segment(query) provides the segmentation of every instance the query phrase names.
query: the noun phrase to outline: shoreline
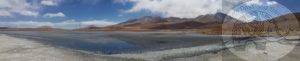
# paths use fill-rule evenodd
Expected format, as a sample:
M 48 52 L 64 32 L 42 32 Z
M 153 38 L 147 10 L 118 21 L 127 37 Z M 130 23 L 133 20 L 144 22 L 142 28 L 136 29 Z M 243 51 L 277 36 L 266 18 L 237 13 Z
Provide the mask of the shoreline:
M 4 34 L 0 34 L 0 42 L 2 42 L 0 45 L 0 61 L 140 61 L 142 60 L 130 59 L 114 57 L 102 56 L 97 54 L 89 53 L 81 51 L 77 51 L 75 50 L 58 48 L 38 43 L 31 40 L 21 38 L 17 38 L 9 36 Z
M 42 61 L 88 61 L 86 60 L 93 61 L 160 61 L 158 60 L 165 61 L 188 61 L 186 60 L 193 61 L 193 60 L 200 61 L 198 60 L 207 61 L 212 61 L 233 60 L 237 60 L 242 61 L 244 60 L 240 58 L 235 55 L 231 52 L 228 50 L 232 48 L 229 48 L 225 47 L 225 48 L 220 44 L 209 45 L 201 46 L 197 46 L 184 48 L 180 48 L 165 50 L 157 51 L 153 51 L 141 53 L 115 54 L 109 55 L 97 54 L 87 51 L 76 50 L 70 49 L 66 49 L 58 48 L 41 44 L 32 40 L 21 38 L 12 37 L 8 35 L 2 34 L 0 34 L 0 42 L 4 42 L 4 44 L 0 44 L 0 61 L 29 61 L 27 60 L 36 61 L 41 61 L 41 59 L 46 59 Z M 300 48 L 296 46 L 294 50 L 289 54 L 281 59 L 291 61 L 296 61 L 299 59 L 294 57 L 295 55 L 300 58 L 300 53 L 296 52 L 300 50 Z M 30 56 L 37 56 L 35 57 L 28 57 Z M 14 58 L 19 58 L 17 59 Z
M 25 59 L 18 59 L 21 60 L 29 60 L 38 61 L 41 59 L 39 58 L 32 58 L 27 56 L 27 54 L 36 55 L 38 55 L 44 59 L 50 58 L 49 59 L 49 61 L 53 61 L 52 59 L 54 58 L 58 60 L 53 60 L 56 61 L 68 61 L 85 60 L 89 60 L 85 57 L 80 56 L 82 55 L 88 56 L 93 57 L 95 57 L 92 59 L 96 59 L 95 56 L 98 59 L 93 61 L 98 61 L 109 60 L 113 58 L 113 60 L 117 59 L 121 59 L 118 61 L 126 61 L 124 60 L 133 61 L 140 61 L 149 60 L 149 58 L 137 58 L 140 57 L 139 55 L 150 54 L 155 54 L 150 56 L 152 57 L 155 56 L 161 56 L 161 58 L 169 57 L 176 58 L 176 56 L 180 57 L 193 54 L 196 52 L 203 54 L 208 54 L 214 52 L 212 51 L 204 51 L 208 49 L 202 49 L 198 50 L 199 48 L 210 47 L 211 46 L 198 46 L 186 48 L 182 48 L 166 50 L 158 51 L 151 51 L 143 53 L 129 54 L 130 55 L 122 54 L 114 54 L 110 55 L 96 54 L 92 52 L 86 51 L 76 50 L 70 49 L 66 49 L 58 48 L 46 45 L 44 45 L 34 41 L 22 38 L 17 38 L 9 36 L 4 34 L 0 34 L 0 42 L 7 41 L 9 40 L 2 40 L 5 39 L 12 39 L 9 43 L 14 45 L 12 46 L 14 47 L 4 46 L 1 47 L 9 47 L 9 49 L 5 48 L 0 48 L 0 51 L 6 51 L 12 49 L 23 49 L 28 47 L 24 47 L 16 46 L 15 47 L 14 42 L 18 42 L 24 46 L 28 46 L 27 45 L 32 46 L 34 46 L 27 49 L 39 50 L 37 51 L 33 51 L 21 53 L 15 52 L 12 54 L 0 53 L 0 60 L 3 61 L 7 61 L 5 60 L 12 61 L 19 61 L 3 57 L 1 56 L 3 55 L 7 56 L 11 58 L 27 58 Z M 168 52 L 174 52 L 172 53 L 168 53 L 167 56 L 163 55 L 154 55 L 157 54 L 165 53 Z M 19 55 L 21 54 L 23 56 L 14 57 L 10 57 L 10 55 Z M 45 46 L 41 48 L 36 47 L 36 45 L 41 46 Z M 50 54 L 51 55 L 47 55 L 39 54 L 40 53 Z M 186 54 L 188 50 L 189 51 L 193 53 L 190 53 Z M 102 60 L 98 60 L 99 57 L 102 57 Z M 42 51 L 40 49 L 46 49 Z M 22 50 L 18 52 L 23 52 L 23 50 Z M 62 57 L 57 57 L 59 56 L 64 56 Z M 156 58 L 159 60 L 162 60 L 158 58 Z M 133 57 L 137 57 L 135 58 L 131 58 Z M 4 45 L 6 45 L 5 44 L 1 44 Z M 79 55 L 79 56 L 76 55 L 80 54 Z M 129 56 L 130 56 L 132 57 L 128 57 Z M 148 56 L 143 56 L 146 57 Z M 70 58 L 69 60 L 67 59 Z M 18 45 L 17 43 L 16 45 Z M 207 48 L 209 49 L 211 48 Z M 150 61 L 152 61 L 151 59 Z M 216 45 L 215 46 L 216 48 Z M 8 50 L 5 50 L 6 49 Z M 52 52 L 49 52 L 50 51 Z M 178 56 L 179 55 L 181 56 Z M 103 58 L 104 57 L 106 58 Z
M 207 33 L 203 33 L 196 31 L 182 31 L 178 30 L 180 31 L 175 31 L 161 30 L 157 30 L 141 31 L 124 31 L 120 30 L 112 31 L 81 31 L 71 30 L 55 31 L 44 31 L 32 30 L 28 31 L 12 30 L 14 31 L 8 30 L 0 30 L 0 32 L 115 32 L 119 33 L 117 32 L 123 33 L 121 32 L 126 33 L 173 33 L 188 34 L 194 34 L 207 35 L 212 36 L 227 35 L 240 35 L 238 34 L 229 34 L 227 33 L 232 33 L 232 31 L 228 32 L 226 31 L 222 31 L 215 33 L 217 32 Z M 292 31 L 295 33 L 293 34 L 290 33 L 283 36 L 300 36 L 300 31 Z M 279 35 L 274 32 L 273 32 L 269 34 L 267 33 L 263 33 L 259 35 L 264 35 L 277 36 L 281 36 Z M 246 34 L 241 34 L 244 35 Z M 251 33 L 250 31 L 249 33 Z M 254 34 L 253 36 L 255 36 Z

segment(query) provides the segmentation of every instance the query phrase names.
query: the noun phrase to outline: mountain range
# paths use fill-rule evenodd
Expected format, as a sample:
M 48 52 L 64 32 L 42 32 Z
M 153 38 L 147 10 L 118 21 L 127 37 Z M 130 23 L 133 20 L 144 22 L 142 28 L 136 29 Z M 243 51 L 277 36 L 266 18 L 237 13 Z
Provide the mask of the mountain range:
M 118 24 L 105 27 L 97 27 L 92 25 L 85 28 L 76 29 L 71 31 L 190 31 L 203 33 L 212 34 L 219 34 L 223 32 L 221 31 L 232 31 L 232 24 L 241 24 L 239 25 L 235 25 L 233 26 L 244 27 L 250 27 L 255 28 L 255 26 L 260 25 L 257 23 L 264 23 L 264 26 L 272 26 L 273 28 L 277 27 L 273 25 L 280 25 L 281 29 L 291 29 L 300 31 L 299 29 L 299 25 L 300 13 L 292 13 L 284 15 L 270 19 L 262 21 L 257 21 L 255 20 L 251 22 L 243 22 L 228 15 L 223 13 L 217 13 L 213 14 L 201 15 L 195 18 L 186 18 L 168 17 L 166 18 L 158 16 L 147 16 L 139 18 L 129 20 Z M 31 28 L 14 28 L 0 27 L 0 30 L 13 31 L 62 31 L 62 30 L 63 29 L 57 29 L 49 27 Z M 276 22 L 278 24 L 273 24 L 272 22 Z M 223 20 L 227 19 L 226 20 L 226 21 Z M 63 30 L 64 31 L 66 31 L 67 30 Z M 289 26 L 292 25 L 294 26 Z M 280 29 L 275 29 L 278 30 Z
M 223 32 L 221 31 L 232 31 L 232 26 L 239 27 L 243 27 L 247 28 L 247 27 L 252 31 L 257 31 L 257 29 L 265 30 L 271 28 L 270 29 L 274 30 L 287 29 L 291 29 L 300 31 L 299 29 L 299 25 L 300 13 L 292 13 L 280 16 L 274 18 L 261 21 L 254 20 L 251 22 L 243 22 L 228 15 L 223 13 L 215 13 L 217 14 L 213 14 L 201 15 L 195 18 L 185 18 L 169 17 L 165 18 L 158 16 L 147 16 L 139 18 L 133 19 L 114 25 L 106 27 L 102 27 L 94 28 L 96 27 L 90 28 L 85 28 L 75 30 L 77 31 L 188 31 L 204 33 L 209 34 L 219 34 Z M 276 27 L 275 25 L 280 25 L 276 28 L 281 28 L 279 29 L 275 29 Z M 272 23 L 272 22 L 276 22 L 277 24 Z M 259 23 L 263 23 L 263 25 L 261 24 L 257 24 Z M 237 24 L 238 25 L 233 25 L 233 24 Z M 261 27 L 259 28 L 259 26 L 263 26 Z M 268 27 L 270 27 L 269 28 L 265 28 Z
M 139 18 L 133 19 L 131 19 L 127 21 L 114 25 L 106 27 L 97 28 L 89 29 L 91 28 L 76 29 L 79 30 L 83 30 L 106 31 L 104 30 L 111 31 L 145 31 L 162 30 L 175 30 L 192 29 L 203 29 L 214 28 L 218 29 L 221 27 L 222 23 L 225 18 L 237 21 L 237 19 L 235 19 L 223 13 L 218 13 L 214 14 L 202 15 L 195 18 L 183 18 L 171 17 L 165 18 L 158 16 L 147 16 Z

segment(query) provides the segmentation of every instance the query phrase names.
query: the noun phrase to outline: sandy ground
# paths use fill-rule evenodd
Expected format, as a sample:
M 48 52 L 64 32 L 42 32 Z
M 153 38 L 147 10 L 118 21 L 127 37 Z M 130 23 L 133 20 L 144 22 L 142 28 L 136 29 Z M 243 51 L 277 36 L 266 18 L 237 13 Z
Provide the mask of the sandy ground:
M 244 50 L 246 51 L 237 51 L 233 49 L 235 48 L 231 48 L 223 50 L 217 53 L 212 53 L 195 56 L 189 57 L 184 57 L 169 59 L 163 60 L 166 61 L 299 61 L 300 59 L 300 55 L 299 50 L 300 52 L 300 47 L 299 42 L 294 42 L 298 40 L 295 40 L 290 43 L 292 44 L 282 44 L 275 42 L 268 42 L 266 45 L 266 49 L 264 50 L 256 50 L 254 47 L 256 46 L 251 45 L 245 46 L 248 47 Z M 252 48 L 248 48 L 251 47 L 253 47 Z
M 223 50 L 223 47 L 220 45 L 219 45 L 215 44 L 217 45 L 212 45 L 200 46 L 185 48 L 172 49 L 168 50 L 159 51 L 149 52 L 142 53 L 132 54 L 120 54 L 110 55 L 116 57 L 130 58 L 139 59 L 143 59 L 147 61 L 162 61 L 166 60 L 179 58 L 184 57 L 189 57 L 198 56 L 204 54 L 217 53 L 215 52 L 219 51 Z M 185 61 L 187 60 L 182 60 Z M 196 61 L 198 61 L 197 59 Z
M 144 59 L 148 61 L 299 61 L 300 59 L 300 53 L 297 51 L 300 51 L 299 44 L 298 46 L 298 41 L 295 39 L 294 41 L 282 42 L 281 43 L 275 42 L 267 42 L 266 45 L 266 49 L 264 50 L 257 50 L 255 45 L 252 45 L 250 44 L 246 46 L 245 51 L 237 51 L 232 48 L 228 47 L 228 49 L 223 47 L 219 44 L 213 45 L 199 46 L 187 48 L 182 48 L 167 50 L 151 52 L 142 53 L 138 54 L 117 54 L 112 56 L 114 56 L 127 58 Z M 263 41 L 261 40 L 256 40 L 259 41 Z
M 240 57 L 236 55 L 230 51 L 229 50 L 225 50 L 221 52 L 219 52 L 216 54 L 206 54 L 197 56 L 189 57 L 176 58 L 172 59 L 165 60 L 163 61 L 258 61 L 258 59 L 256 60 L 255 59 L 251 60 L 247 60 Z M 300 59 L 300 52 L 299 54 L 300 48 L 298 47 L 300 46 L 296 47 L 293 51 L 281 58 L 276 60 L 264 60 L 267 61 L 299 61 Z

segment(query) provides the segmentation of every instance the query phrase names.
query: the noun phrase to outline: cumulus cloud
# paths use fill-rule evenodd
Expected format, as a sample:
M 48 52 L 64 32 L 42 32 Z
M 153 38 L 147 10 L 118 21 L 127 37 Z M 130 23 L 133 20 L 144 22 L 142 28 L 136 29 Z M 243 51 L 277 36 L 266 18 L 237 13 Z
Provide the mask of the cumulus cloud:
M 79 28 L 86 27 L 90 25 L 93 25 L 99 27 L 103 27 L 105 26 L 117 24 L 118 23 L 112 22 L 111 22 L 104 20 L 94 20 L 80 21 L 70 20 L 66 20 L 68 21 L 58 22 L 45 22 L 29 21 L 24 21 L 8 22 L 0 22 L 0 27 L 10 27 L 25 28 L 35 28 L 45 26 L 49 26 L 54 28 L 69 29 L 74 29 Z
M 291 13 L 291 11 L 290 11 L 285 7 L 281 5 L 275 1 L 263 0 L 251 0 L 253 1 L 248 1 L 242 4 L 240 4 L 233 8 L 228 14 L 229 15 L 233 17 L 243 21 L 246 22 L 250 22 L 254 20 L 256 20 L 260 21 L 270 19 L 274 17 L 275 17 L 289 13 Z M 260 14 L 256 14 L 253 12 L 260 12 Z
M 85 21 L 81 22 L 81 25 L 85 26 L 83 27 L 87 26 L 92 25 L 96 26 L 101 27 L 109 25 L 117 24 L 118 23 L 105 21 L 101 20 L 103 21 L 95 20 L 91 20 L 89 21 Z
M 215 13 L 219 11 L 221 11 L 222 7 L 222 0 L 118 0 L 114 2 L 118 2 L 122 3 L 127 2 L 132 3 L 134 4 L 132 8 L 126 11 L 126 12 L 130 13 L 137 12 L 145 10 L 145 11 L 149 11 L 153 13 L 157 13 L 165 15 L 167 17 L 176 17 L 187 18 L 191 18 L 196 17 L 200 15 L 211 14 Z
M 278 4 L 278 3 L 274 1 L 264 0 L 254 0 L 250 1 L 244 4 L 249 5 L 268 5 L 266 6 L 274 5 Z
M 11 18 L 12 14 L 11 13 L 5 10 L 0 10 L 0 16 L 10 16 Z
M 0 16 L 7 16 L 11 17 L 14 15 L 12 14 L 17 14 L 27 16 L 37 16 L 39 14 L 38 9 L 39 7 L 36 5 L 32 3 L 30 3 L 25 0 L 0 0 Z
M 104 0 L 80 0 L 81 4 L 88 4 L 95 5 L 101 2 L 102 1 Z
M 149 11 L 153 13 L 162 14 L 167 17 L 173 17 L 188 18 L 192 18 L 196 17 L 200 15 L 213 14 L 219 12 L 227 13 L 231 11 L 235 6 L 248 1 L 252 1 L 250 0 L 116 0 L 113 2 L 124 4 L 129 3 L 133 3 L 133 7 L 125 11 L 127 13 L 131 13 L 143 11 Z
M 29 0 L 31 1 L 25 0 L 0 0 L 0 16 L 11 17 L 15 16 L 16 14 L 19 15 L 26 16 L 30 16 L 35 17 L 39 15 L 40 8 L 44 6 L 42 6 L 40 5 L 49 6 L 57 6 L 58 4 L 61 0 L 44 0 L 40 1 L 36 0 Z
M 253 0 L 223 0 L 222 3 L 222 11 L 226 13 L 231 12 L 229 11 L 233 10 L 233 8 L 240 4 L 251 1 Z
M 248 10 L 241 11 L 243 10 L 236 10 L 236 7 L 241 6 L 239 5 L 250 6 L 254 5 L 259 6 L 267 6 L 271 7 L 278 6 L 278 4 L 276 1 L 264 0 L 116 0 L 113 2 L 124 4 L 128 3 L 132 3 L 134 5 L 129 9 L 125 10 L 126 13 L 132 13 L 144 11 L 149 11 L 152 13 L 158 14 L 162 14 L 167 17 L 173 17 L 188 18 L 192 18 L 196 17 L 200 15 L 213 14 L 217 12 L 222 12 L 231 16 L 235 18 L 240 19 L 243 21 L 248 22 L 255 19 L 256 18 L 255 15 L 249 14 L 250 13 L 246 11 Z M 242 20 L 241 17 L 244 17 Z M 234 12 L 236 13 L 231 13 Z
M 42 0 L 41 3 L 42 5 L 51 6 L 57 6 L 60 0 Z
M 58 13 L 48 13 L 44 14 L 43 18 L 44 17 L 50 18 L 57 17 L 65 17 L 66 15 L 64 13 L 60 12 Z
M 132 3 L 134 4 L 133 7 L 125 11 L 128 13 L 132 13 L 142 11 L 149 11 L 153 13 L 163 14 L 164 16 L 169 17 L 173 17 L 188 18 L 192 18 L 196 17 L 200 15 L 213 14 L 219 12 L 227 13 L 231 11 L 232 11 L 235 6 L 248 1 L 252 1 L 250 0 L 116 0 L 113 2 L 124 4 L 128 3 Z M 245 14 L 243 13 L 239 13 L 239 15 Z M 231 16 L 235 16 L 237 15 L 233 15 Z

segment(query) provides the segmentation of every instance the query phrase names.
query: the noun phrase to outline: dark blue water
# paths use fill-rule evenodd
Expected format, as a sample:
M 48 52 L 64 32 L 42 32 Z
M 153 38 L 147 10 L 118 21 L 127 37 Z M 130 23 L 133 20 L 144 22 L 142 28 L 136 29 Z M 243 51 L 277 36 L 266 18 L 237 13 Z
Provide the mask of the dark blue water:
M 44 44 L 53 46 L 55 47 L 72 49 L 86 51 L 104 54 L 110 54 L 131 53 L 139 53 L 148 51 L 152 51 L 163 50 L 181 48 L 197 46 L 215 43 L 222 41 L 222 37 L 218 36 L 203 36 L 186 34 L 178 33 L 170 33 L 162 32 L 164 33 L 156 32 L 152 33 L 142 32 L 93 32 L 38 32 L 18 31 L 0 31 L 0 34 L 6 34 L 11 36 L 30 39 Z
M 143 49 L 144 48 L 122 41 L 116 41 L 104 43 L 94 43 L 90 42 L 78 41 L 58 41 L 52 42 L 55 40 L 49 40 L 45 41 L 46 40 L 42 41 L 45 42 L 49 44 L 49 43 L 54 46 L 65 48 L 70 48 L 78 50 L 91 51 L 97 53 L 111 54 L 128 53 L 142 51 Z
M 62 48 L 67 48 L 79 50 L 87 51 L 104 54 L 111 54 L 128 53 L 139 52 L 143 50 L 143 48 L 139 46 L 131 44 L 121 40 L 104 37 L 102 36 L 106 34 L 104 33 L 90 33 L 72 32 L 33 32 L 13 32 L 9 31 L 11 32 L 0 32 L 1 33 L 6 34 L 17 37 L 25 38 L 30 39 L 49 45 Z

